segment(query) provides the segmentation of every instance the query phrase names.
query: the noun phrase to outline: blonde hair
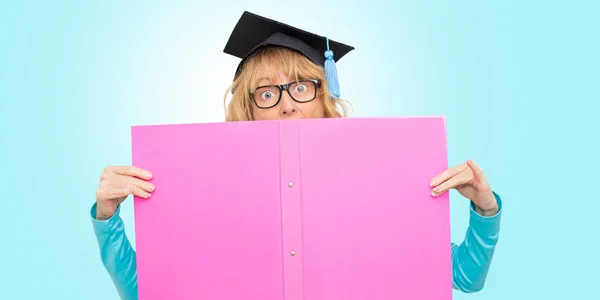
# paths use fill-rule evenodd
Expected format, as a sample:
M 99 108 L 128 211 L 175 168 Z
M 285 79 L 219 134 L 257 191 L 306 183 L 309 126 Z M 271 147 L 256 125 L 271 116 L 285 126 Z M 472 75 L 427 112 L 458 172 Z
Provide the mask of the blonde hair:
M 248 121 L 253 120 L 253 103 L 248 91 L 254 89 L 262 78 L 274 78 L 282 72 L 290 78 L 294 78 L 294 80 L 311 79 L 316 79 L 320 81 L 320 87 L 315 102 L 320 98 L 323 104 L 324 112 L 326 118 L 339 118 L 348 116 L 349 104 L 344 100 L 329 96 L 327 83 L 324 75 L 324 71 L 323 67 L 316 65 L 306 57 L 298 52 L 287 48 L 279 47 L 269 47 L 263 49 L 246 60 L 242 69 L 226 92 L 225 97 L 225 105 L 226 121 Z M 231 99 L 227 105 L 227 98 L 231 92 Z

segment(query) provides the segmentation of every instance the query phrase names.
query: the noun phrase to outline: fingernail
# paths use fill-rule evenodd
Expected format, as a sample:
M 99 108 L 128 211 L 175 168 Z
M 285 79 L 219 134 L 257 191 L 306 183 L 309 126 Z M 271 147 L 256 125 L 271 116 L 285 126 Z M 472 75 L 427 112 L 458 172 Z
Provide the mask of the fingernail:
M 436 197 L 435 192 L 431 192 L 431 196 L 435 197 L 435 195 Z

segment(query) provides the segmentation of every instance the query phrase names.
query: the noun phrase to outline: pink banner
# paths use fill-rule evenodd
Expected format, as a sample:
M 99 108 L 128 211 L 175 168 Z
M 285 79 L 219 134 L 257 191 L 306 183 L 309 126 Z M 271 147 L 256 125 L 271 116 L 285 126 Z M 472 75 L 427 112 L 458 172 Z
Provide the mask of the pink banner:
M 156 189 L 151 200 L 135 198 L 135 220 L 139 299 L 258 299 L 262 300 L 451 299 L 452 293 L 448 193 L 434 199 L 430 194 L 430 179 L 447 168 L 445 121 L 440 117 L 424 118 L 367 118 L 240 122 L 132 127 L 133 164 L 153 172 Z

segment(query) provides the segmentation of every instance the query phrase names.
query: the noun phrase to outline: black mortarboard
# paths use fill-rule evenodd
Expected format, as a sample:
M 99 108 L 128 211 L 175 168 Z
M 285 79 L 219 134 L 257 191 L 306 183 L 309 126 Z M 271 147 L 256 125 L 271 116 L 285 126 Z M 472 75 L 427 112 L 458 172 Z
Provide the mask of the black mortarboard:
M 224 52 L 242 59 L 237 68 L 236 74 L 240 71 L 246 59 L 257 50 L 265 46 L 277 46 L 286 47 L 298 51 L 316 64 L 324 67 L 330 93 L 337 98 L 340 96 L 335 62 L 354 49 L 354 47 L 330 40 L 326 37 L 317 35 L 282 23 L 274 20 L 268 19 L 246 11 L 242 15 L 235 27 L 225 47 Z M 337 56 L 334 58 L 333 52 Z

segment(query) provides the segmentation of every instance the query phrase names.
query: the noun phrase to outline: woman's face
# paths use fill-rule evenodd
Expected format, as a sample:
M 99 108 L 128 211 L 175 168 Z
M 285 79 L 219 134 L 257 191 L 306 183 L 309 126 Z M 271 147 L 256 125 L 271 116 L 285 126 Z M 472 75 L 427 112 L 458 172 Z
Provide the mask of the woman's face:
M 281 99 L 277 105 L 273 107 L 265 109 L 259 108 L 253 101 L 253 114 L 254 120 L 269 120 L 292 119 L 317 118 L 325 118 L 322 99 L 319 97 L 309 102 L 301 103 L 294 101 L 286 91 L 281 92 Z M 265 78 L 258 83 L 258 86 L 273 85 L 282 85 L 295 81 L 280 73 L 273 81 Z M 263 93 L 256 93 L 254 96 L 260 102 L 262 97 L 273 97 L 273 93 Z M 297 87 L 296 91 L 303 91 L 307 86 Z

